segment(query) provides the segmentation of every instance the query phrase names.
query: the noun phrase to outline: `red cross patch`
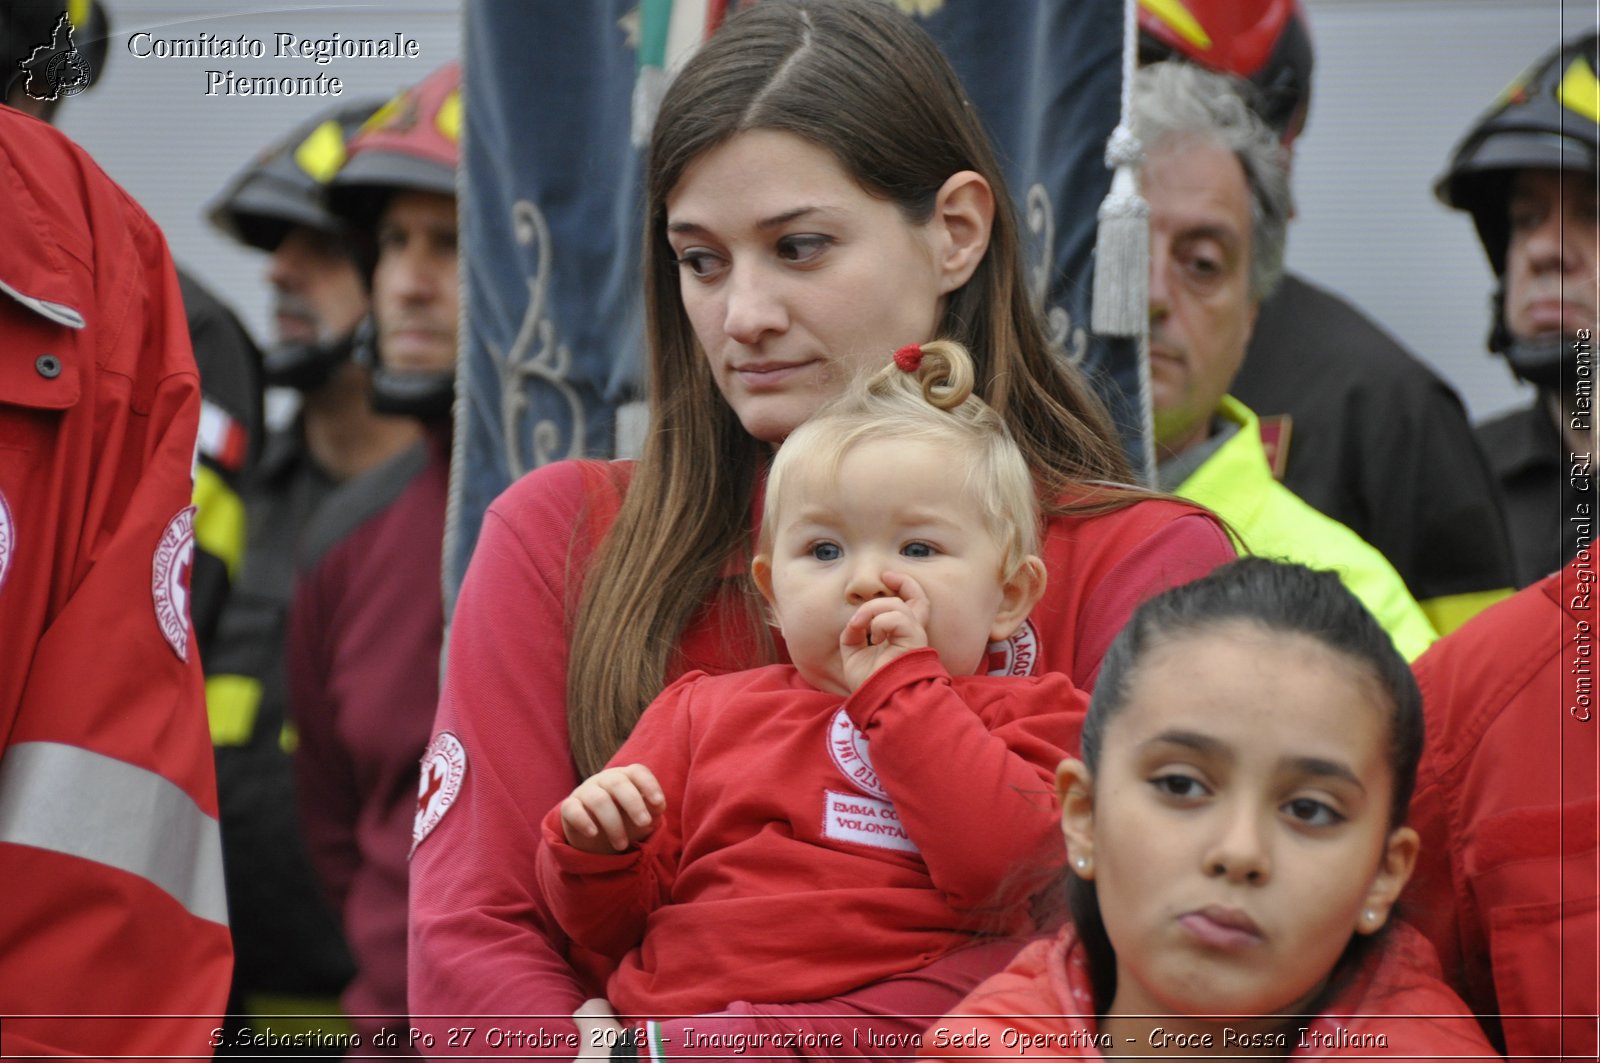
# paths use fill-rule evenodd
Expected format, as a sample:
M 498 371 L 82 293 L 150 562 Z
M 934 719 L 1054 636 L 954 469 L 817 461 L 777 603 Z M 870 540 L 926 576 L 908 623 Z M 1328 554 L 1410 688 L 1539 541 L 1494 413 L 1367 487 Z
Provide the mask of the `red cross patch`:
M 466 767 L 466 756 L 463 744 L 452 732 L 444 731 L 437 734 L 425 752 L 421 762 L 417 805 L 414 818 L 411 854 L 438 823 L 459 794 Z

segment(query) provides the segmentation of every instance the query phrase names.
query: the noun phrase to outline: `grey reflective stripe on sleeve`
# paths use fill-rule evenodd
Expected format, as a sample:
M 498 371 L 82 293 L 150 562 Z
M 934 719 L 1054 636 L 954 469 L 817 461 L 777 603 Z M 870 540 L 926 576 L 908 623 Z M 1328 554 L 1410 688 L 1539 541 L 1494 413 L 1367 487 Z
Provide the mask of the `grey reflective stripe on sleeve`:
M 65 744 L 32 741 L 8 748 L 0 757 L 0 842 L 50 850 L 103 864 L 140 876 L 171 895 L 195 916 L 227 926 L 219 825 L 178 786 L 158 774 L 98 753 Z

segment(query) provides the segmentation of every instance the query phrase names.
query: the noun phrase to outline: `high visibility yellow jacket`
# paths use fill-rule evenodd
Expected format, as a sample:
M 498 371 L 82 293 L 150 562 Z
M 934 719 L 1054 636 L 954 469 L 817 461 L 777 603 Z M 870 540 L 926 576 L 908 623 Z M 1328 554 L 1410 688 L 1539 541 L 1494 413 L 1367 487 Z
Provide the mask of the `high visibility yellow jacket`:
M 1313 568 L 1337 571 L 1346 587 L 1360 599 L 1379 621 L 1404 657 L 1412 661 L 1438 637 L 1435 630 L 1393 566 L 1377 550 L 1344 525 L 1319 512 L 1272 477 L 1255 414 L 1231 396 L 1224 396 L 1216 415 L 1238 424 L 1239 430 L 1174 490 L 1177 495 L 1208 507 L 1229 525 L 1243 551 L 1259 556 L 1297 562 Z

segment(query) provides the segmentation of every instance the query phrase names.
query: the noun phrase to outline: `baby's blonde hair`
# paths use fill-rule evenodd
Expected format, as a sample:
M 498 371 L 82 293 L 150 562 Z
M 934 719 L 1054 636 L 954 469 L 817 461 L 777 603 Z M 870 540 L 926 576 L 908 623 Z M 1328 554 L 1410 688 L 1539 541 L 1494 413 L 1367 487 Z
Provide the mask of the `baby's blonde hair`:
M 964 461 L 959 487 L 980 508 L 985 526 L 1003 552 L 1001 579 L 1009 580 L 1029 555 L 1038 553 L 1040 516 L 1035 484 L 1023 456 L 1000 415 L 973 392 L 975 373 L 972 357 L 964 346 L 949 339 L 920 344 L 920 364 L 908 372 L 894 359 L 881 369 L 859 376 L 842 395 L 828 403 L 787 437 L 772 463 L 767 480 L 760 539 L 761 553 L 770 553 L 785 482 L 797 468 L 820 469 L 833 478 L 850 449 L 863 442 L 888 439 L 910 448 L 935 443 L 948 444 Z

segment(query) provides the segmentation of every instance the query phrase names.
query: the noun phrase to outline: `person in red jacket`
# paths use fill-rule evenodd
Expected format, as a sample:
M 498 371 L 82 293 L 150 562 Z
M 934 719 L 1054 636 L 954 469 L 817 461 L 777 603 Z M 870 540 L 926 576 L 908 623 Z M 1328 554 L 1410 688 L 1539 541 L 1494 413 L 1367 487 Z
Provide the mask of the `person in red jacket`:
M 0 1056 L 209 1056 L 233 964 L 223 884 L 217 801 L 201 674 L 188 607 L 195 534 L 191 492 L 201 404 L 199 383 L 177 279 L 164 239 L 148 215 L 70 140 L 34 118 L 0 106 L 0 179 L 7 221 L 0 245 L 0 737 L 0 875 L 5 883 L 0 925 Z
M 1600 795 L 1600 740 L 1596 733 L 1596 568 L 1592 548 L 1583 548 L 1567 566 L 1490 609 L 1425 653 L 1413 666 L 1427 709 L 1427 745 L 1420 770 L 1411 820 L 1423 839 L 1422 858 L 1404 900 L 1406 915 L 1436 946 L 1447 978 L 1479 1015 L 1498 1047 L 1513 1057 L 1596 1058 L 1596 1019 L 1600 1014 Z
M 574 941 L 618 963 L 606 986 L 609 1005 L 641 1018 L 726 1011 L 733 1003 L 827 1001 L 818 1011 L 836 1016 L 833 1040 L 853 1045 L 861 1012 L 853 993 L 875 998 L 887 982 L 900 980 L 912 1015 L 941 1012 L 1018 947 L 1017 940 L 978 942 L 976 932 L 1013 936 L 1034 929 L 1026 900 L 1034 890 L 1013 868 L 1045 863 L 1059 842 L 1047 786 L 1057 763 L 1074 748 L 1086 698 L 1064 677 L 982 677 L 989 647 L 1019 628 L 1045 588 L 1037 504 L 1028 467 L 996 413 L 972 394 L 972 360 L 958 344 L 940 342 L 900 349 L 891 363 L 789 435 L 772 464 L 754 576 L 790 649 L 792 663 L 715 676 L 691 672 L 654 701 L 616 757 L 546 817 L 538 871 L 555 916 Z M 668 1045 L 651 1022 L 652 1057 L 695 1052 L 697 1044 Z M 774 925 L 807 927 L 805 934 L 772 934 Z M 701 1028 L 721 1039 L 713 1019 Z
M 1033 944 L 1006 973 L 984 985 L 927 1033 L 925 1052 L 949 1058 L 974 1046 L 987 1055 L 1016 1057 L 1021 1037 L 1031 1050 L 1077 1055 L 1481 1057 L 1489 1048 L 1469 1011 L 1439 978 L 1437 962 L 1414 929 L 1384 928 L 1414 865 L 1419 838 L 1404 822 L 1423 740 L 1422 702 L 1410 671 L 1378 624 L 1333 574 L 1249 557 L 1142 605 L 1108 652 L 1082 733 L 1082 760 L 1067 760 L 1057 772 L 1068 858 L 1072 923 L 1055 941 Z

